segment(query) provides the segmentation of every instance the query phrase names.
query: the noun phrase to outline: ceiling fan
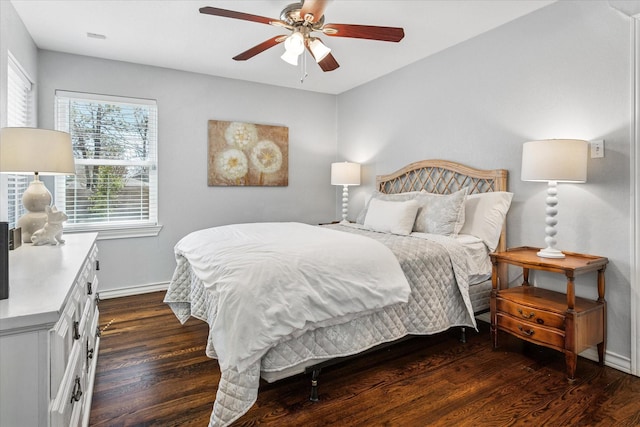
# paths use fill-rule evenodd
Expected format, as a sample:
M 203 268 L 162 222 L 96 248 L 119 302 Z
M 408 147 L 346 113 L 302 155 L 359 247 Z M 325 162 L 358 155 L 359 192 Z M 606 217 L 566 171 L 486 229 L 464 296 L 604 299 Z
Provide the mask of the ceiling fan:
M 404 36 L 404 28 L 348 24 L 324 24 L 324 12 L 329 0 L 302 0 L 301 2 L 288 5 L 280 12 L 280 19 L 273 19 L 256 15 L 212 7 L 203 7 L 199 9 L 200 13 L 267 24 L 288 29 L 292 34 L 275 36 L 233 57 L 237 61 L 247 60 L 268 49 L 284 42 L 285 52 L 280 58 L 293 65 L 297 65 L 299 56 L 307 49 L 324 72 L 333 71 L 339 67 L 329 48 L 317 37 L 312 33 L 320 33 L 333 37 L 343 37 L 395 42 L 399 42 Z

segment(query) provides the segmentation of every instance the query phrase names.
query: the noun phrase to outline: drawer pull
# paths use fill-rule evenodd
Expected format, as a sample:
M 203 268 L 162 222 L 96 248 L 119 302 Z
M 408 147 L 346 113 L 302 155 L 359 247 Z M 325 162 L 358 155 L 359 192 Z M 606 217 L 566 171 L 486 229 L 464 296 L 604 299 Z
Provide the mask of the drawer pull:
M 99 260 L 96 260 L 95 263 L 95 270 L 99 271 L 100 269 L 100 265 Z
M 89 343 L 87 340 L 86 346 L 87 356 L 87 360 L 92 359 L 93 359 L 94 352 L 94 348 L 89 349 Z
M 80 378 L 79 376 L 76 376 L 75 381 L 74 387 L 71 396 L 71 401 L 70 403 L 78 402 L 81 398 L 82 394 L 83 394 L 81 389 Z
M 525 314 L 522 309 L 518 308 L 517 310 L 520 315 L 524 318 L 526 319 L 530 319 L 534 317 L 535 317 L 535 313 L 533 312 L 528 313 L 530 314 Z
M 518 328 L 524 335 L 529 336 L 529 337 L 533 335 L 535 331 L 533 330 L 524 330 L 522 326 L 519 325 Z
M 93 291 L 92 293 L 92 282 L 87 282 L 87 295 L 92 295 Z
M 96 335 L 97 337 L 101 337 L 101 331 L 99 327 L 96 327 Z
M 79 323 L 78 321 L 74 321 L 73 324 L 73 338 L 74 340 L 78 340 L 80 338 L 79 327 Z

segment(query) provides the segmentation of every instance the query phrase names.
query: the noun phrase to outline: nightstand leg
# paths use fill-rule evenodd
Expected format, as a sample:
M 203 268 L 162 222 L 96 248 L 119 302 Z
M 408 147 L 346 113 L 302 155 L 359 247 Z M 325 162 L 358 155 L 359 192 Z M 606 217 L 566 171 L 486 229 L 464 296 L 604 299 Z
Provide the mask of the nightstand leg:
M 529 280 L 529 268 L 523 267 L 523 281 L 522 286 L 528 286 L 530 285 Z
M 598 357 L 600 366 L 604 366 L 604 365 L 605 343 L 603 342 L 598 344 L 597 345 Z
M 572 352 L 567 351 L 565 354 L 566 363 L 567 377 L 568 382 L 572 385 L 575 381 L 575 375 L 577 363 L 577 354 Z

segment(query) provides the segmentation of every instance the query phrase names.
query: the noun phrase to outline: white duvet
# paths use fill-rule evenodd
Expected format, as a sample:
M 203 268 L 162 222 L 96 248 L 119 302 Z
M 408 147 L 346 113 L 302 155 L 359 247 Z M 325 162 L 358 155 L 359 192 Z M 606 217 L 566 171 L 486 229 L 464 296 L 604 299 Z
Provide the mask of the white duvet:
M 193 232 L 182 239 L 175 247 L 176 258 L 185 257 L 208 291 L 214 293 L 217 303 L 215 320 L 210 326 L 210 334 L 221 369 L 242 372 L 256 362 L 272 347 L 281 341 L 315 328 L 344 322 L 373 310 L 409 300 L 409 284 L 395 256 L 384 244 L 363 236 L 297 223 L 253 223 L 223 226 Z

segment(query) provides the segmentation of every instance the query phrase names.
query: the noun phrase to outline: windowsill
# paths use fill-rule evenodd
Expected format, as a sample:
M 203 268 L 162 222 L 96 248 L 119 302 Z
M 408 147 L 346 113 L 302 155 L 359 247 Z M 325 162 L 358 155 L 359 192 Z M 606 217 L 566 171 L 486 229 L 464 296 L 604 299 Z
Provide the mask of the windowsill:
M 163 226 L 161 225 L 140 225 L 142 226 L 118 227 L 106 227 L 102 228 L 92 227 L 82 228 L 64 229 L 64 234 L 69 234 L 85 232 L 98 232 L 98 240 L 122 239 L 127 238 L 154 237 L 158 236 Z

